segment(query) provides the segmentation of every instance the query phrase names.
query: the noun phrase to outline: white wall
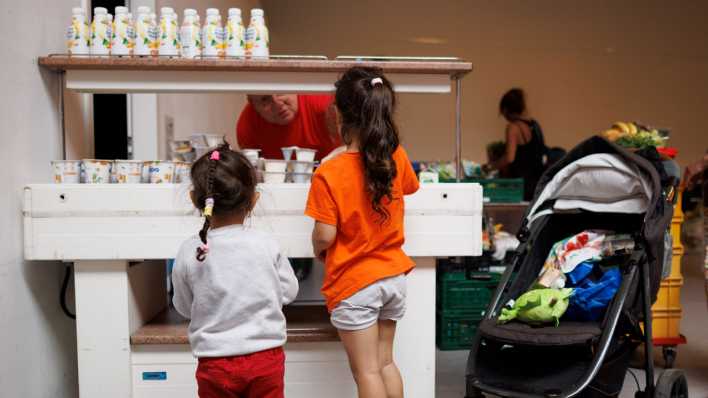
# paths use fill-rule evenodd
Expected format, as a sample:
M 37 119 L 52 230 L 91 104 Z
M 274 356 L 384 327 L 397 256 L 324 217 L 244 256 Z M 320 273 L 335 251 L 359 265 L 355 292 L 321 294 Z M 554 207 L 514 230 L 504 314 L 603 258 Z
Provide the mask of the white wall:
M 64 32 L 70 19 L 71 7 L 78 3 L 73 0 L 25 0 L 7 5 L 0 14 L 0 53 L 3 59 L 0 65 L 0 138 L 0 181 L 4 182 L 0 194 L 0 305 L 0 395 L 4 397 L 42 398 L 57 397 L 75 397 L 77 393 L 76 351 L 74 322 L 63 315 L 59 307 L 58 298 L 63 268 L 61 263 L 23 262 L 21 210 L 22 187 L 29 182 L 50 182 L 50 160 L 61 157 L 61 138 L 60 117 L 57 111 L 59 81 L 56 74 L 40 69 L 36 62 L 37 56 L 64 51 Z
M 464 157 L 483 160 L 485 143 L 503 138 L 504 120 L 498 116 L 498 101 L 506 89 L 519 85 L 527 89 L 531 113 L 541 121 L 549 143 L 569 147 L 618 120 L 638 120 L 674 129 L 671 144 L 677 146 L 683 163 L 699 157 L 708 146 L 708 135 L 704 130 L 708 97 L 708 30 L 705 19 L 708 14 L 708 2 L 699 0 L 672 2 L 657 0 L 596 1 L 524 0 L 482 1 L 450 0 L 427 1 L 396 0 L 382 1 L 308 0 L 294 1 L 263 0 L 271 35 L 271 48 L 274 53 L 324 54 L 331 57 L 344 54 L 393 55 L 451 55 L 465 58 L 474 64 L 475 70 L 463 80 L 463 107 Z M 403 95 L 401 99 L 399 122 L 411 156 L 420 159 L 451 158 L 453 135 L 452 97 L 447 96 Z M 413 41 L 421 37 L 443 39 L 442 44 L 424 44 Z

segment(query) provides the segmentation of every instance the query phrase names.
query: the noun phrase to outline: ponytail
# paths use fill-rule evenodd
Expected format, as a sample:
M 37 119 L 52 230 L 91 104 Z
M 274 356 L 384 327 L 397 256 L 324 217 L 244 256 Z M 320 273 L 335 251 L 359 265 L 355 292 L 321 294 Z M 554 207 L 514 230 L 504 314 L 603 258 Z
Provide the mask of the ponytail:
M 390 215 L 383 201 L 393 201 L 393 181 L 398 173 L 393 155 L 399 145 L 398 130 L 393 120 L 396 98 L 391 84 L 383 75 L 379 68 L 354 68 L 348 70 L 336 84 L 337 89 L 335 97 L 337 106 L 342 116 L 344 141 L 348 144 L 357 139 L 362 160 L 367 190 L 371 197 L 371 208 L 381 216 L 381 222 L 386 221 Z

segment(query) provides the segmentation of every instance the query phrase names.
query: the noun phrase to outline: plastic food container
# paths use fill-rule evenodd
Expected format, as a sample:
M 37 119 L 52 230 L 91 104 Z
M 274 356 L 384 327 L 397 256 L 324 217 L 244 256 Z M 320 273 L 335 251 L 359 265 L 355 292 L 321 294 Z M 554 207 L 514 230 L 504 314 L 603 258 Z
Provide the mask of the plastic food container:
M 99 184 L 110 183 L 112 162 L 108 160 L 84 159 L 83 162 L 83 167 L 85 175 L 85 183 L 92 184 Z
M 143 167 L 144 161 L 135 160 L 116 160 L 114 163 L 115 174 L 117 183 L 142 183 Z
M 286 172 L 265 172 L 264 175 L 264 183 L 269 184 L 285 183 L 286 178 L 287 174 Z
M 175 169 L 175 165 L 174 162 L 168 161 L 152 161 L 148 162 L 149 172 L 149 182 L 154 184 L 167 183 L 172 183 Z
M 250 162 L 254 167 L 257 167 L 258 163 L 260 149 L 242 149 L 241 152 Z
M 314 161 L 317 150 L 311 149 L 301 148 L 297 148 L 295 152 L 296 152 L 296 160 L 299 161 L 303 161 L 312 162 Z
M 312 173 L 293 173 L 292 175 L 292 179 L 293 183 L 308 183 L 310 182 L 312 177 Z
M 299 148 L 295 146 L 291 146 L 293 147 L 285 147 L 281 148 L 281 152 L 282 150 L 284 160 L 288 161 L 292 159 L 292 156 L 294 152 Z
M 292 161 L 293 169 L 292 168 L 293 173 L 307 173 L 312 174 L 314 167 L 314 162 L 308 161 Z
M 56 183 L 62 183 L 67 184 L 74 183 L 80 183 L 81 165 L 81 161 L 77 160 L 57 160 L 51 162 L 53 171 L 54 181 Z
M 265 169 L 266 173 L 272 172 L 281 173 L 285 174 L 287 167 L 288 162 L 284 160 L 266 159 L 265 162 Z
M 175 162 L 174 181 L 176 183 L 191 183 L 191 164 L 187 162 Z

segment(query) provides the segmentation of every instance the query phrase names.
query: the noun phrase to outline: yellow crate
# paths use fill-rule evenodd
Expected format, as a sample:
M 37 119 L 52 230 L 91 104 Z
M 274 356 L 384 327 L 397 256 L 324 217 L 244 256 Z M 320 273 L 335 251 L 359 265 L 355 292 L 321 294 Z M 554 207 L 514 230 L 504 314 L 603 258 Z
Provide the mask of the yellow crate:
M 652 334 L 654 339 L 667 338 L 680 338 L 680 323 L 682 315 L 682 311 L 680 310 L 653 310 Z
M 683 221 L 683 214 L 680 207 L 681 199 L 680 191 L 677 203 L 679 204 L 675 207 L 670 230 L 673 242 L 673 248 L 671 270 L 670 276 L 661 282 L 657 300 L 652 307 L 653 323 L 653 338 L 676 338 L 680 337 L 680 324 L 682 315 L 682 311 L 680 299 L 681 288 L 683 284 L 683 278 L 681 272 L 681 260 L 683 253 L 683 247 L 680 240 L 681 230 L 681 225 Z
M 680 295 L 683 282 L 683 277 L 676 278 L 670 277 L 661 282 L 660 289 L 658 293 L 657 300 L 652 307 L 652 311 L 663 310 L 681 310 Z

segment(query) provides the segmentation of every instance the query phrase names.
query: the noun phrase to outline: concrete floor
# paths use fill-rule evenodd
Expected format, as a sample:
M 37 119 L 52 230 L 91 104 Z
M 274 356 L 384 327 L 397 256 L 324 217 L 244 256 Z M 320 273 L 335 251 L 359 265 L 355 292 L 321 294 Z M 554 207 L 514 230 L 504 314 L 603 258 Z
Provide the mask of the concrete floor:
M 704 258 L 702 253 L 684 254 L 682 269 L 684 280 L 681 299 L 683 310 L 683 316 L 681 324 L 681 333 L 689 340 L 687 344 L 679 347 L 675 367 L 685 370 L 688 379 L 690 398 L 708 398 L 708 314 L 704 284 L 703 267 Z M 467 357 L 467 352 L 461 351 L 437 351 L 437 373 L 436 398 L 463 398 L 465 393 L 464 376 Z M 633 398 L 636 390 L 636 384 L 631 375 L 627 374 L 623 390 L 619 398 Z M 660 348 L 655 353 L 655 362 L 658 374 L 663 363 Z M 643 389 L 643 371 L 632 370 L 637 376 Z

